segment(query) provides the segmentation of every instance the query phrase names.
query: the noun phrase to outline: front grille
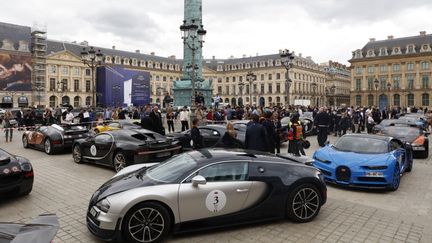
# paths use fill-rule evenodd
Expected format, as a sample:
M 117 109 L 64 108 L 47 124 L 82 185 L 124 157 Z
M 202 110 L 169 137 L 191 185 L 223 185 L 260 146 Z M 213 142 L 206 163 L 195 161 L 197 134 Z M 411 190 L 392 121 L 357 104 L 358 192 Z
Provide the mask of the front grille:
M 385 178 L 379 177 L 358 177 L 358 181 L 371 182 L 386 182 Z
M 338 181 L 349 182 L 351 176 L 351 172 L 349 168 L 345 166 L 338 166 L 336 170 L 336 178 Z

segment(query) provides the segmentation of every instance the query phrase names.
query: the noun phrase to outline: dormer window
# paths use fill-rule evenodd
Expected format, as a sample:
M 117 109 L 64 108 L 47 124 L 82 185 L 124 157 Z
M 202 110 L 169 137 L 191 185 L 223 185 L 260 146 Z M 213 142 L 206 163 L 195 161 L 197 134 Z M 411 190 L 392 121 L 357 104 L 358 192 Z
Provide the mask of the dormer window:
M 138 64 L 137 59 L 133 58 L 135 59 L 132 59 L 132 64 L 133 66 L 137 66 Z
M 368 50 L 367 52 L 367 56 L 365 57 L 375 57 L 375 53 L 374 50 Z
M 409 45 L 408 44 L 406 53 L 413 54 L 411 53 L 415 53 L 415 46 L 413 45 Z
M 116 56 L 115 59 L 115 64 L 121 64 L 121 61 L 119 56 Z
M 278 58 L 275 63 L 275 66 L 280 66 L 281 64 L 281 62 Z
M 400 55 L 401 53 L 400 48 L 399 47 L 395 47 L 394 49 L 393 47 L 392 55 Z
M 265 62 L 263 61 L 260 62 L 260 67 L 265 67 Z
M 430 52 L 431 51 L 430 46 L 429 44 L 423 44 L 421 48 L 420 52 Z
M 218 65 L 217 67 L 217 71 L 223 71 L 223 69 L 222 65 Z
M 105 63 L 111 63 L 112 61 L 110 56 L 106 56 L 105 59 Z
M 269 67 L 273 66 L 273 60 L 268 60 L 268 65 Z
M 246 63 L 245 66 L 246 69 L 249 69 L 250 67 L 250 63 Z
M 166 70 L 167 68 L 167 64 L 166 63 L 162 63 L 162 69 Z
M 356 50 L 353 54 L 355 59 L 359 58 L 363 58 L 362 51 L 360 49 Z
M 156 69 L 160 69 L 160 63 L 156 62 L 154 66 Z
M 384 48 L 380 48 L 380 53 L 379 54 L 380 56 L 384 56 L 388 55 L 387 52 L 387 48 L 383 47 Z
M 237 70 L 237 66 L 235 65 L 231 65 L 231 70 Z
M 140 62 L 140 67 L 145 67 L 145 62 L 146 61 L 142 60 Z
M 128 58 L 124 58 L 123 61 L 124 66 L 125 65 L 129 65 L 130 63 Z
M 175 66 L 175 70 L 178 71 L 179 71 L 180 67 L 177 63 Z
M 153 64 L 152 61 L 149 61 L 147 65 L 148 68 L 153 68 Z

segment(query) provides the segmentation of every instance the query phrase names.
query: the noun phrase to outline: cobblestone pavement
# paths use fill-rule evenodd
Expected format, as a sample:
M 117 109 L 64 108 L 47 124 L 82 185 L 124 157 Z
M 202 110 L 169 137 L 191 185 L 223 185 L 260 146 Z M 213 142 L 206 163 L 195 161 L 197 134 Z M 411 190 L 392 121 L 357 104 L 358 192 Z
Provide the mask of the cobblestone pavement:
M 359 190 L 346 189 L 328 185 L 328 202 L 323 207 L 318 217 L 312 222 L 305 224 L 296 224 L 286 220 L 251 225 L 220 230 L 216 230 L 175 236 L 170 238 L 168 242 L 426 242 L 432 242 L 432 179 L 432 161 L 428 160 L 416 160 L 413 171 L 403 176 L 399 190 L 395 192 Z M 114 174 L 111 169 L 87 164 L 74 164 L 71 154 L 62 154 L 49 156 L 42 152 L 30 149 L 23 149 L 20 139 L 21 132 L 16 132 L 13 143 L 4 143 L 4 136 L 0 136 L 0 147 L 12 153 L 29 158 L 34 165 L 35 175 L 34 187 L 32 193 L 27 197 L 0 200 L 0 221 L 27 222 L 40 213 L 52 212 L 58 215 L 61 227 L 54 242 L 101 242 L 92 236 L 87 229 L 85 223 L 85 213 L 91 195 L 99 186 Z M 310 156 L 317 147 L 316 137 L 309 137 L 312 145 L 307 152 Z M 330 140 L 335 142 L 335 137 L 331 136 Z

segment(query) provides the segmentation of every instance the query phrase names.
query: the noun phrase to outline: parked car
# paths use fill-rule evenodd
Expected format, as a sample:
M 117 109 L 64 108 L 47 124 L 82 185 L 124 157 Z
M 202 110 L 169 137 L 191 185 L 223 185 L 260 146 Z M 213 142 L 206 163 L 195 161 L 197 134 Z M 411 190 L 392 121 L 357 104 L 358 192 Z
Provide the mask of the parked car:
M 394 137 L 401 140 L 402 142 L 406 142 L 411 144 L 412 149 L 414 157 L 423 158 L 428 158 L 429 152 L 429 141 L 428 137 L 429 133 L 420 128 L 416 127 L 400 126 L 389 126 L 391 127 L 386 127 L 380 130 L 380 134 Z
M 125 167 L 133 164 L 153 162 L 159 162 L 181 152 L 181 146 L 178 140 L 165 137 L 155 132 L 143 129 L 125 129 L 103 132 L 87 138 L 76 140 L 73 145 L 73 158 L 76 163 L 88 162 L 113 167 L 115 171 L 119 171 Z
M 122 129 L 141 129 L 140 122 L 139 120 L 118 120 L 116 121 L 108 121 L 103 124 L 99 125 L 96 126 L 93 130 L 97 133 Z
M 380 133 L 381 130 L 387 127 L 392 126 L 400 126 L 407 127 L 407 126 L 423 128 L 416 123 L 414 119 L 384 119 L 378 124 L 373 127 L 372 130 L 373 133 Z
M 318 134 L 317 133 L 316 129 L 314 126 L 314 122 L 312 116 L 312 112 L 304 112 L 303 115 L 301 115 L 299 119 L 300 121 L 303 126 L 304 135 L 309 136 Z M 283 117 L 281 120 L 282 129 L 285 130 L 287 130 L 288 125 L 290 121 L 291 117 Z
M 84 138 L 90 136 L 89 130 L 85 126 L 64 124 L 60 125 L 55 124 L 48 126 L 41 126 L 37 128 L 33 131 L 25 131 L 22 137 L 23 148 L 29 148 L 29 147 L 41 150 L 48 154 L 52 154 L 56 152 L 62 151 L 66 151 L 70 150 L 75 139 Z
M 364 134 L 346 134 L 337 140 L 334 145 L 328 144 L 324 147 L 316 151 L 313 156 L 314 161 L 313 165 L 322 171 L 327 182 L 344 186 L 372 188 L 386 188 L 393 191 L 397 190 L 400 184 L 401 176 L 404 172 L 410 172 L 413 167 L 413 159 L 411 149 L 411 145 L 393 137 Z
M 29 160 L 24 157 L 13 155 L 0 148 L 0 192 L 1 198 L 10 195 L 27 195 L 32 191 L 34 176 L 33 172 L 33 168 Z
M 0 223 L 0 242 L 5 243 L 51 243 L 55 237 L 59 227 L 59 223 L 56 214 L 42 214 L 37 217 L 28 224 L 18 223 Z
M 204 149 L 180 154 L 162 163 L 155 165 L 144 164 L 127 167 L 105 183 L 94 193 L 90 201 L 87 213 L 87 226 L 91 233 L 102 239 L 127 242 L 161 242 L 167 234 L 230 226 L 247 223 L 288 218 L 298 223 L 309 222 L 315 218 L 326 201 L 327 192 L 322 173 L 314 168 L 269 154 L 255 151 L 211 149 Z

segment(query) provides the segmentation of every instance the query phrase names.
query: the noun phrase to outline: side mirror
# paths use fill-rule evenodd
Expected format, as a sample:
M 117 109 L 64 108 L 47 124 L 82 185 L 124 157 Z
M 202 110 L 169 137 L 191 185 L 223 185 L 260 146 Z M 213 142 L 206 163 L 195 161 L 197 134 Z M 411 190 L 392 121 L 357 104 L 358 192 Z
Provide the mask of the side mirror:
M 206 180 L 203 176 L 199 175 L 198 175 L 192 178 L 192 184 L 193 186 L 204 185 L 206 184 Z

